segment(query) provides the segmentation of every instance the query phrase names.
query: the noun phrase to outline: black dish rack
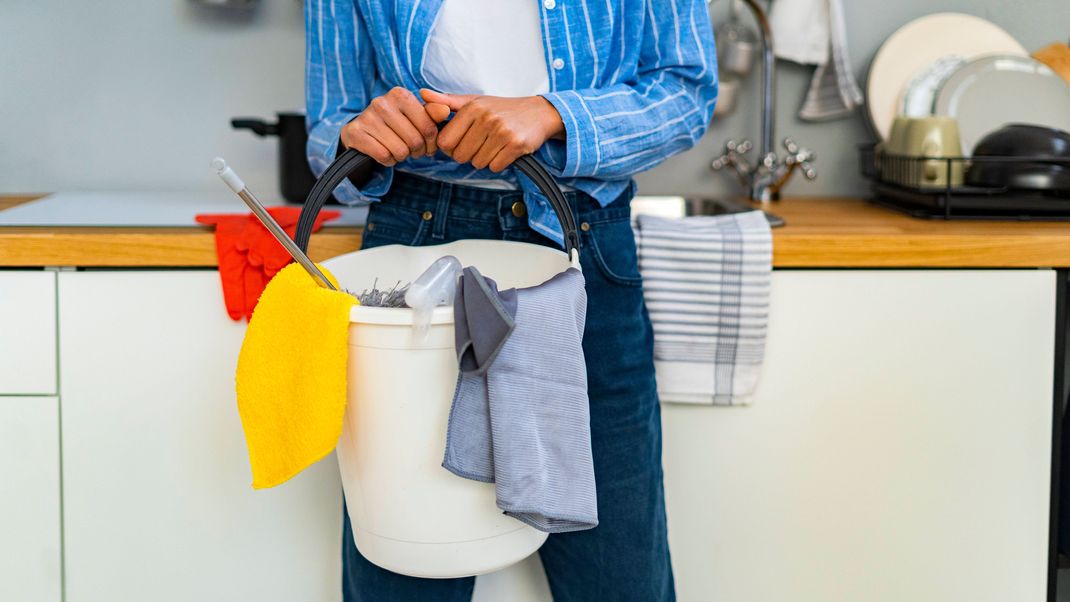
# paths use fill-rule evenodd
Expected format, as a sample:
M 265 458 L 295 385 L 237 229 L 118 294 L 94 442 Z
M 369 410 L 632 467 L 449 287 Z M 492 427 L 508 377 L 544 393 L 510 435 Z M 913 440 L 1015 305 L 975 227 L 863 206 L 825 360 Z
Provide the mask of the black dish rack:
M 874 203 L 896 209 L 915 217 L 939 219 L 1022 220 L 1070 221 L 1070 197 L 1052 192 L 1016 189 L 1005 187 L 951 186 L 952 174 L 967 174 L 970 167 L 984 162 L 1002 165 L 1043 163 L 1070 166 L 1070 159 L 1060 159 L 1049 157 L 919 157 L 884 154 L 873 144 L 859 146 L 861 173 L 870 183 Z M 924 181 L 924 174 L 935 170 L 947 184 L 933 185 L 916 184 Z

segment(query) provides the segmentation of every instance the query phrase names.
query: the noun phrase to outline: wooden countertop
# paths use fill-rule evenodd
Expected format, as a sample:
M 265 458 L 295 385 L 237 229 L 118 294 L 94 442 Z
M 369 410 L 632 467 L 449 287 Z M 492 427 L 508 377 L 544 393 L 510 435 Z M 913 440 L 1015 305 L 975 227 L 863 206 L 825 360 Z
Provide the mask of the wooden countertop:
M 857 199 L 797 198 L 780 201 L 768 209 L 786 219 L 787 226 L 774 230 L 774 267 L 1070 267 L 1070 222 L 1038 222 L 919 219 Z
M 213 229 L 198 225 L 172 228 L 148 227 L 142 228 L 120 227 L 0 227 L 0 267 L 42 266 L 113 267 L 215 267 L 217 263 Z M 310 240 L 309 255 L 316 262 L 358 249 L 361 229 L 352 227 L 335 227 L 313 234 Z M 23 195 L 19 196 L 0 196 L 0 211 L 39 198 L 43 195 Z
M 786 219 L 788 226 L 774 230 L 774 266 L 799 268 L 904 267 L 1070 267 L 1070 223 L 1040 222 L 945 221 L 917 219 L 855 199 L 833 198 L 793 198 L 771 205 L 770 210 Z M 214 238 L 210 229 L 193 225 L 180 228 L 58 228 L 0 227 L 0 266 L 48 266 L 211 267 L 216 265 Z M 358 248 L 360 228 L 331 228 L 313 235 L 309 253 L 317 262 Z M 38 197 L 34 195 L 0 197 L 0 210 Z

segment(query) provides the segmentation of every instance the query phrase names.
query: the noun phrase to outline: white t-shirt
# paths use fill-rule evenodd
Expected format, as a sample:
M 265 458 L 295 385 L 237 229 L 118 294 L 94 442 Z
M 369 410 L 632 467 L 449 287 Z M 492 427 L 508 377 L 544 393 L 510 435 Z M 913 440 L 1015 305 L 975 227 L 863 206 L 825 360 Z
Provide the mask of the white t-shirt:
M 541 30 L 539 3 L 534 0 L 444 0 L 426 46 L 422 71 L 425 78 L 432 87 L 443 92 L 461 94 L 475 94 L 514 97 L 538 95 L 549 91 L 549 79 Z
M 533 96 L 549 91 L 549 75 L 544 55 L 539 4 L 534 0 L 443 0 L 425 49 L 422 74 L 432 88 L 445 93 L 487 95 L 511 97 Z M 496 179 L 465 179 L 460 184 L 492 189 L 516 189 L 512 182 Z

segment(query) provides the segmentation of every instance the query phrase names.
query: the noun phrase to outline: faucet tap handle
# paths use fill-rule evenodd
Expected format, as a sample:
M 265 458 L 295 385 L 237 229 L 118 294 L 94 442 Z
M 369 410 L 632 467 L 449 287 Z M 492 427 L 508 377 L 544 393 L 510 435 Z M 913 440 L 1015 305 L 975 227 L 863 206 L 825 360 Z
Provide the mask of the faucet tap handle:
M 710 165 L 711 169 L 718 171 L 730 166 L 736 167 L 738 170 L 745 162 L 743 156 L 750 151 L 753 145 L 749 140 L 736 141 L 735 139 L 729 139 L 725 144 L 725 150 L 721 155 L 713 159 Z
M 793 138 L 788 137 L 783 140 L 783 145 L 788 154 L 784 157 L 783 164 L 785 169 L 785 173 L 790 176 L 790 173 L 796 169 L 799 169 L 807 180 L 813 180 L 817 178 L 817 171 L 813 164 L 817 158 L 816 153 L 810 149 L 799 145 Z
M 742 185 L 748 186 L 749 178 L 753 168 L 744 155 L 752 149 L 752 143 L 748 140 L 738 141 L 731 139 L 726 142 L 723 154 L 713 159 L 710 164 L 710 168 L 715 171 L 719 171 L 730 168 Z
M 715 171 L 719 171 L 734 163 L 734 158 L 728 153 L 715 157 L 710 164 L 710 168 Z
M 753 147 L 753 143 L 748 139 L 744 139 L 737 144 L 735 140 L 729 140 L 728 144 L 734 145 L 731 149 L 740 154 L 748 154 Z
M 785 165 L 789 167 L 797 165 L 801 168 L 808 179 L 813 179 L 816 175 L 816 171 L 811 164 L 817 159 L 816 153 L 809 148 L 801 147 L 791 138 L 785 138 L 783 144 L 788 153 L 784 160 Z
M 783 145 L 788 154 L 787 163 L 799 163 L 816 159 L 816 155 L 811 149 L 798 145 L 793 138 L 788 137 L 783 140 Z
M 769 152 L 761 158 L 760 165 L 768 170 L 772 170 L 776 169 L 778 162 L 778 158 L 775 152 Z

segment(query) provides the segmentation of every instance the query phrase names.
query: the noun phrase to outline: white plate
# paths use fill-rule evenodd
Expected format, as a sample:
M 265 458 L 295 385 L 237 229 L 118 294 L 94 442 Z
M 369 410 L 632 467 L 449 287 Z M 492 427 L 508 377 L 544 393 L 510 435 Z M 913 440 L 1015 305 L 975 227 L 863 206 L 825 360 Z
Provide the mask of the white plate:
M 1023 123 L 1070 130 L 1070 86 L 1050 68 L 1029 57 L 1001 55 L 976 58 L 955 71 L 941 86 L 934 105 L 934 114 L 955 117 L 959 124 L 963 151 L 969 155 L 983 136 L 1009 123 Z
M 1007 32 L 986 20 L 970 15 L 955 13 L 937 13 L 920 18 L 905 25 L 890 36 L 877 52 L 869 70 L 866 99 L 868 115 L 875 131 L 883 141 L 888 137 L 891 125 L 898 113 L 898 103 L 905 86 L 933 63 L 946 56 L 955 55 L 969 59 L 988 54 L 1001 54 L 1027 56 L 1026 50 Z
M 933 115 L 935 99 L 942 84 L 956 70 L 969 61 L 959 55 L 949 55 L 939 59 L 924 69 L 909 82 L 903 91 L 898 106 L 898 116 L 921 118 Z

